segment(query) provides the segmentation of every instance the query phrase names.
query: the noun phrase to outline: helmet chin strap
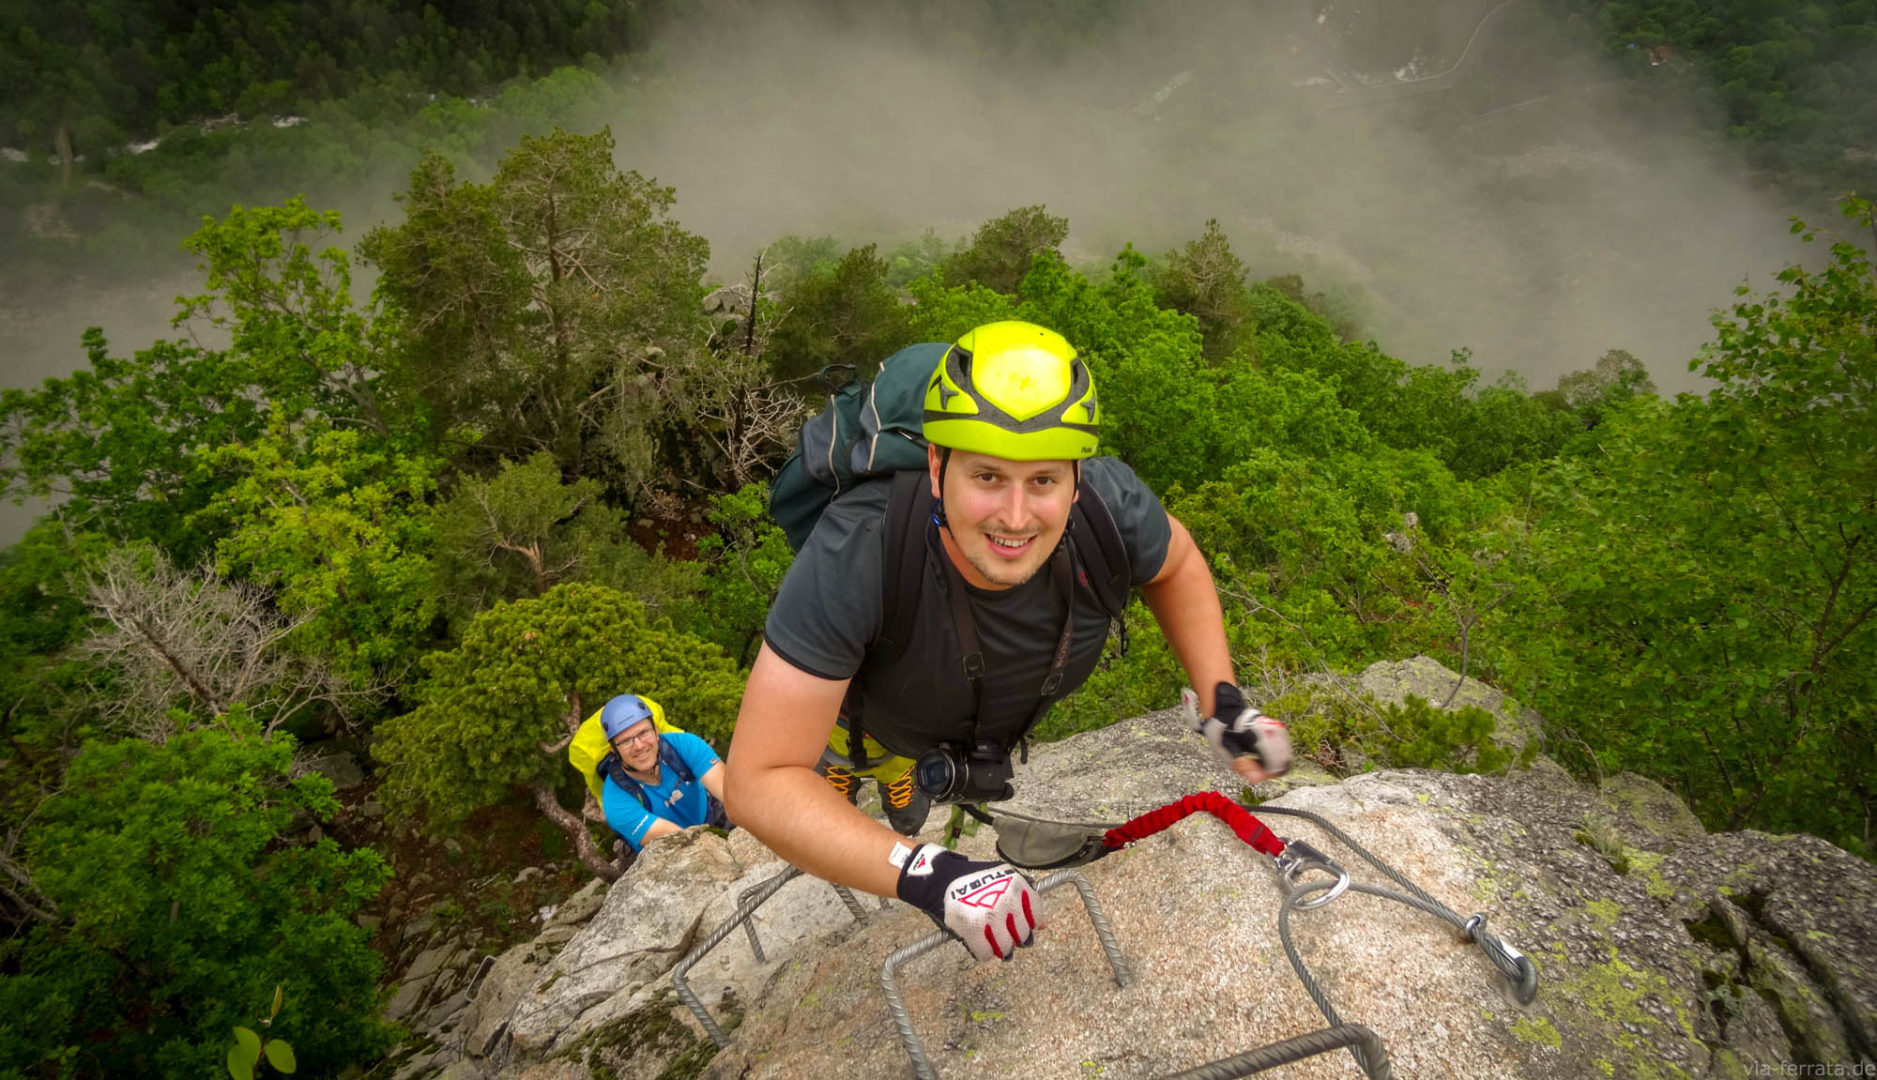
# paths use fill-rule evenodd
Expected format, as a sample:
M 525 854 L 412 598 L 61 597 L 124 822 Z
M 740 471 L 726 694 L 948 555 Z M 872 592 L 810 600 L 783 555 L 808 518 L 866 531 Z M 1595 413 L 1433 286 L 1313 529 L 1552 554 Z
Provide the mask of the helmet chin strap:
M 943 494 L 950 457 L 952 452 L 950 447 L 940 447 L 939 494 L 935 499 L 932 514 L 932 523 L 950 533 L 950 526 L 944 509 Z

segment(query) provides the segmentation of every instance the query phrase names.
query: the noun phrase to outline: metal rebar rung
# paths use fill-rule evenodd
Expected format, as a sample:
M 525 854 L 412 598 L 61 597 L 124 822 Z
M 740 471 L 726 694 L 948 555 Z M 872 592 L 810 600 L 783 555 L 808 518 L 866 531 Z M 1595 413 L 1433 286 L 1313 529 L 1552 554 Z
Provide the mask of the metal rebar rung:
M 743 927 L 754 958 L 760 965 L 767 962 L 765 953 L 762 949 L 760 941 L 753 918 L 744 920 Z M 739 896 L 739 906 L 749 901 L 751 897 L 761 889 L 765 883 L 760 883 L 743 891 Z
M 689 987 L 684 975 L 739 925 L 744 927 L 755 959 L 760 963 L 767 962 L 751 918 L 754 912 L 790 880 L 803 872 L 798 868 L 790 866 L 774 877 L 740 893 L 738 907 L 734 914 L 688 953 L 673 970 L 673 984 L 679 996 L 719 1048 L 727 1045 L 727 1037 Z M 864 920 L 866 912 L 849 889 L 835 884 L 834 888 L 856 921 Z
M 1169 1076 L 1162 1080 L 1235 1080 L 1310 1057 L 1349 1047 L 1361 1050 L 1364 1056 L 1366 1073 L 1373 1080 L 1386 1080 L 1392 1072 L 1381 1038 L 1373 1031 L 1363 1025 L 1345 1024 L 1301 1035 Z
M 938 1075 L 924 1051 L 905 1006 L 895 975 L 898 966 L 949 941 L 959 940 L 947 931 L 939 930 L 892 953 L 883 964 L 881 971 L 881 985 L 890 1013 L 918 1080 L 938 1080 Z M 1036 887 L 1039 893 L 1047 892 L 1066 884 L 1074 885 L 1097 936 L 1117 985 L 1122 988 L 1129 986 L 1133 978 L 1131 970 L 1115 939 L 1112 928 L 1098 899 L 1084 876 L 1076 870 L 1061 870 L 1043 879 Z
M 866 919 L 866 913 L 852 891 L 844 886 L 837 884 L 832 886 L 850 913 L 858 923 Z
M 790 866 L 769 880 L 744 894 L 735 913 L 688 953 L 674 968 L 672 974 L 674 989 L 707 1034 L 720 1049 L 727 1044 L 728 1038 L 689 986 L 684 976 L 689 970 L 738 926 L 745 924 L 755 910 L 790 880 L 802 873 L 800 869 Z

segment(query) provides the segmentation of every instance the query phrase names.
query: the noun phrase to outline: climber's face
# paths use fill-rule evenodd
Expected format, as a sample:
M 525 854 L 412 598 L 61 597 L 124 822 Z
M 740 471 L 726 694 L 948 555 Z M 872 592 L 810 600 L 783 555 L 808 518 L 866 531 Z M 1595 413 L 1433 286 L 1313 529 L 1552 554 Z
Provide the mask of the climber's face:
M 653 720 L 647 718 L 613 739 L 613 745 L 618 752 L 624 765 L 632 772 L 652 772 L 656 768 L 659 751 L 659 742 Z
M 936 451 L 929 456 L 929 468 L 935 495 L 942 496 L 948 527 L 940 534 L 946 550 L 969 584 L 982 588 L 1003 590 L 1026 582 L 1047 562 L 1065 532 L 1076 496 L 1076 464 L 1070 461 L 1013 461 L 976 453 L 955 450 L 943 471 Z M 939 489 L 941 470 L 944 474 L 943 490 Z

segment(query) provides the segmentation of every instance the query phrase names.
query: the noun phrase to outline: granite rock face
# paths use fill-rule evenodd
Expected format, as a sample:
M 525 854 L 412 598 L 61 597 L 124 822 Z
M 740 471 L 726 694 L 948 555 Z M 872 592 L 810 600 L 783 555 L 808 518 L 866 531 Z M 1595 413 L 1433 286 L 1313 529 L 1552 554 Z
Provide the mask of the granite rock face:
M 1369 885 L 1398 888 L 1315 824 L 1277 809 L 1317 812 L 1463 918 L 1474 915 L 1533 960 L 1541 976 L 1537 1001 L 1521 1006 L 1479 948 L 1440 918 L 1358 891 L 1289 919 L 1297 951 L 1344 1020 L 1373 1027 L 1387 1044 L 1396 1077 L 1736 1077 L 1783 1074 L 1786 1065 L 1872 1062 L 1877 1013 L 1877 869 L 1813 838 L 1708 833 L 1670 791 L 1628 773 L 1589 788 L 1543 757 L 1531 768 L 1497 778 L 1402 769 L 1294 787 L 1259 812 L 1278 835 L 1308 839 Z M 878 984 L 883 959 L 933 930 L 922 913 L 862 896 L 858 922 L 822 881 L 794 879 L 756 917 L 766 958 L 759 962 L 738 931 L 691 971 L 690 982 L 732 1038 L 716 1052 L 671 991 L 670 968 L 782 864 L 744 830 L 724 837 L 698 829 L 652 845 L 568 943 L 536 942 L 503 955 L 482 979 L 464 1045 L 433 1060 L 463 1079 L 575 1077 L 603 1069 L 618 1077 L 904 1077 L 910 1069 Z M 940 1076 L 1156 1078 L 1326 1025 L 1290 966 L 1276 929 L 1285 890 L 1271 863 L 1203 814 L 1084 868 L 1135 971 L 1133 985 L 1118 989 L 1072 889 L 1049 893 L 1038 943 L 1009 964 L 976 963 L 950 943 L 901 967 L 909 1015 Z M 1033 750 L 1008 810 L 1075 822 L 1117 822 L 1197 790 L 1239 791 L 1236 779 L 1171 710 Z M 1349 1054 L 1338 1051 L 1276 1075 L 1361 1076 Z M 961 841 L 968 854 L 988 856 L 997 837 L 988 827 Z
M 1270 805 L 1318 812 L 1463 917 L 1476 914 L 1534 961 L 1541 975 L 1538 1000 L 1521 1007 L 1481 952 L 1439 920 L 1407 906 L 1356 893 L 1291 919 L 1298 950 L 1340 1014 L 1383 1035 L 1398 1077 L 1737 1077 L 1797 1064 L 1869 1062 L 1877 870 L 1821 841 L 1744 833 L 1710 836 L 1669 791 L 1631 774 L 1588 788 L 1542 758 L 1533 768 L 1502 778 L 1401 770 L 1296 790 Z M 1200 817 L 1085 868 L 1139 977 L 1132 988 L 1115 988 L 1085 918 L 1067 892 L 1050 894 L 1047 932 L 1012 964 L 977 964 L 949 945 L 907 964 L 902 979 L 915 1028 L 943 1077 L 1000 1076 L 1015 1066 L 1036 1077 L 1155 1077 L 1325 1025 L 1287 963 L 1274 926 L 1283 893 L 1273 871 L 1217 821 Z M 931 928 L 920 915 L 896 908 L 865 926 L 852 926 L 776 974 L 707 1076 L 905 1076 L 908 1066 L 877 984 L 880 961 Z M 1050 795 L 1022 793 L 1014 807 L 1074 820 L 1105 821 L 1232 780 L 1169 712 L 1037 750 L 1019 788 L 1047 777 Z M 1264 818 L 1280 835 L 1305 837 L 1343 863 L 1361 883 L 1394 886 L 1311 823 L 1269 812 Z M 1360 1076 L 1347 1053 L 1313 1060 L 1304 1076 Z

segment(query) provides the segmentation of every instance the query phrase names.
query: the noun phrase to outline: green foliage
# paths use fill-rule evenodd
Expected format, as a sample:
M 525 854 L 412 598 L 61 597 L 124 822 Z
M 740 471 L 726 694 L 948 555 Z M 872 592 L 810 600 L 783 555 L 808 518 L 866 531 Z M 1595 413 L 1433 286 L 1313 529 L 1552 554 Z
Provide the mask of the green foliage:
M 488 460 L 522 458 L 544 448 L 570 476 L 599 475 L 626 491 L 657 477 L 656 425 L 666 418 L 664 399 L 653 390 L 653 355 L 678 354 L 702 344 L 701 279 L 709 244 L 667 218 L 674 192 L 615 165 L 610 131 L 584 137 L 557 129 L 546 137 L 523 137 L 487 184 L 460 183 L 450 162 L 432 153 L 414 171 L 403 202 L 404 222 L 372 230 L 359 250 L 382 269 L 377 295 L 405 317 L 396 333 L 401 378 L 440 432 L 471 444 Z
M 806 237 L 790 234 L 778 238 L 763 249 L 765 290 L 772 288 L 785 293 L 792 291 L 803 282 L 817 275 L 831 273 L 843 256 L 842 244 L 832 236 Z
M 417 689 L 418 709 L 383 723 L 373 754 L 389 769 L 382 791 L 389 806 L 402 815 L 425 809 L 435 823 L 458 821 L 476 809 L 504 798 L 513 786 L 551 785 L 567 772 L 564 757 L 556 748 L 600 702 L 623 692 L 645 693 L 660 701 L 673 723 L 725 746 L 742 688 L 733 663 L 715 646 L 673 627 L 669 619 L 650 619 L 640 602 L 613 589 L 591 584 L 561 584 L 540 597 L 501 604 L 477 616 L 466 628 L 458 648 L 426 657 L 427 680 Z
M 1519 612 L 1517 663 L 1538 685 L 1533 704 L 1551 716 L 1570 716 L 1603 765 L 1666 776 L 1711 826 L 1806 829 L 1854 849 L 1871 850 L 1873 702 L 1877 697 L 1877 546 L 1877 426 L 1870 387 L 1877 384 L 1877 279 L 1864 252 L 1841 242 L 1823 269 L 1787 268 L 1779 294 L 1744 298 L 1716 320 L 1719 335 L 1702 360 L 1702 371 L 1719 384 L 1704 400 L 1687 395 L 1671 405 L 1642 397 L 1607 414 L 1596 431 L 1601 454 L 1560 462 L 1541 484 L 1538 529 L 1530 548 L 1531 571 L 1553 587 Z M 1868 229 L 1871 204 L 1851 200 L 1845 209 Z
M 793 553 L 782 530 L 769 518 L 766 485 L 750 484 L 737 492 L 714 497 L 707 518 L 719 531 L 698 542 L 698 556 L 705 569 L 695 631 L 702 637 L 719 645 L 742 665 L 753 663 L 769 607 L 792 561 Z
M 12 493 L 66 497 L 69 517 L 115 537 L 157 538 L 173 550 L 200 551 L 205 539 L 186 528 L 187 516 L 203 507 L 222 482 L 200 453 L 202 448 L 254 438 L 263 429 L 263 411 L 249 393 L 249 383 L 223 355 L 174 342 L 160 342 L 127 360 L 111 356 L 102 332 L 92 328 L 84 337 L 90 366 L 65 379 L 48 379 L 38 390 L 0 389 L 0 446 L 10 461 L 0 471 Z
M 1183 522 L 1210 559 L 1231 621 L 1243 620 L 1252 639 L 1271 650 L 1269 661 L 1287 667 L 1345 666 L 1392 654 L 1427 602 L 1413 560 L 1392 546 L 1386 534 L 1403 530 L 1404 514 L 1413 513 L 1438 536 L 1460 518 L 1458 486 L 1445 469 L 1422 452 L 1389 451 L 1312 462 L 1263 449 L 1225 471 L 1223 477 L 1169 501 L 1169 511 Z
M 1031 267 L 1033 258 L 1043 253 L 1055 254 L 1068 233 L 1068 219 L 1049 215 L 1042 205 L 1014 209 L 981 225 L 965 248 L 946 258 L 940 266 L 940 278 L 949 285 L 957 286 L 974 283 L 999 293 L 1014 294 Z
M 1558 454 L 1585 426 L 1580 413 L 1558 410 L 1528 393 L 1521 377 L 1510 371 L 1497 384 L 1481 389 L 1459 408 L 1450 447 L 1443 456 L 1456 476 L 1469 480 L 1491 476 L 1513 466 L 1546 460 Z
M 1417 696 L 1408 695 L 1402 704 L 1386 703 L 1375 722 L 1376 728 L 1398 740 L 1381 755 L 1388 765 L 1441 769 L 1446 771 L 1491 773 L 1504 771 L 1515 759 L 1515 755 L 1491 741 L 1497 722 L 1488 711 L 1473 705 L 1453 710 L 1439 709 Z
M 1613 348 L 1600 357 L 1594 369 L 1569 373 L 1559 378 L 1555 391 L 1562 406 L 1576 413 L 1586 429 L 1596 428 L 1604 413 L 1637 397 L 1656 394 L 1656 387 L 1640 360 L 1624 350 Z
M 369 320 L 351 305 L 348 259 L 334 247 L 315 253 L 311 246 L 338 229 L 337 215 L 316 213 L 297 200 L 284 206 L 233 210 L 223 221 L 207 220 L 187 244 L 205 260 L 208 292 L 184 300 L 177 321 L 199 316 L 231 336 L 230 348 L 217 351 L 178 341 L 159 342 L 128 360 L 111 356 L 103 334 L 94 328 L 84 336 L 90 367 L 64 379 L 48 379 L 39 390 L 0 390 L 0 447 L 13 461 L 0 474 L 14 492 L 67 497 L 67 517 L 113 537 L 153 539 L 187 562 L 213 538 L 194 527 L 194 518 L 229 481 L 219 448 L 255 443 L 270 423 L 291 423 L 314 411 L 333 421 L 355 420 L 386 430 L 370 373 Z
M 25 864 L 60 915 L 5 946 L 9 977 L 0 981 L 0 1071 L 27 1069 L 64 1059 L 81 1074 L 119 1073 L 196 1079 L 224 1066 L 228 1032 L 281 983 L 294 986 L 296 999 L 317 1004 L 281 1012 L 273 1031 L 292 1042 L 309 1071 L 326 1075 L 388 1046 L 390 1032 L 377 1018 L 376 980 L 382 964 L 351 917 L 389 877 L 385 863 L 372 851 L 343 852 L 329 839 L 310 844 L 281 842 L 297 812 L 326 817 L 337 807 L 324 777 L 287 778 L 293 743 L 282 737 L 267 741 L 238 719 L 228 727 L 187 732 L 160 746 L 136 740 L 90 743 L 72 761 L 61 791 L 43 802 L 24 835 Z
M 234 1080 L 252 1080 L 256 1067 L 264 1055 L 270 1066 L 282 1073 L 291 1074 L 297 1070 L 297 1061 L 289 1043 L 281 1039 L 262 1040 L 261 1036 L 248 1027 L 237 1026 L 232 1030 L 237 1042 L 229 1050 L 227 1058 L 228 1069 Z M 284 1002 L 284 987 L 277 984 L 269 1014 L 261 1023 L 269 1027 L 278 1016 Z
M 356 430 L 332 430 L 323 420 L 299 428 L 277 423 L 251 445 L 236 444 L 210 451 L 208 461 L 239 478 L 216 492 L 200 517 L 214 521 L 220 569 L 273 589 L 281 612 L 308 618 L 295 633 L 294 647 L 307 654 L 329 657 L 355 686 L 374 686 L 407 668 L 427 641 L 437 606 L 430 555 L 431 513 L 425 499 L 434 487 L 437 462 L 422 455 L 404 455 Z
M 1479 374 L 1467 349 L 1455 351 L 1448 366 L 1409 365 L 1380 351 L 1374 344 L 1346 342 L 1324 317 L 1297 300 L 1303 287 L 1276 279 L 1250 287 L 1249 301 L 1256 323 L 1256 355 L 1269 367 L 1308 373 L 1335 389 L 1336 398 L 1376 440 L 1394 448 L 1430 450 L 1462 479 L 1480 479 L 1515 465 L 1543 460 L 1557 453 L 1583 427 L 1575 416 L 1528 394 L 1520 378 L 1512 372 L 1494 386 L 1478 389 Z
M 1499 773 L 1516 764 L 1528 764 L 1538 750 L 1534 743 L 1518 754 L 1492 739 L 1498 723 L 1492 714 L 1474 705 L 1444 710 L 1411 693 L 1401 703 L 1385 703 L 1313 682 L 1305 682 L 1264 704 L 1263 710 L 1288 723 L 1296 756 L 1328 763 L 1345 773 L 1369 769 L 1412 767 L 1463 773 Z
M 1153 274 L 1159 304 L 1192 315 L 1198 322 L 1204 338 L 1203 354 L 1210 364 L 1234 353 L 1246 336 L 1251 312 L 1246 290 L 1246 272 L 1243 262 L 1234 254 L 1216 219 L 1209 219 L 1201 237 L 1180 250 L 1169 253 Z
M 240 359 L 240 369 L 281 418 L 294 419 L 313 411 L 333 422 L 354 421 L 384 436 L 395 419 L 384 414 L 377 397 L 380 344 L 371 313 L 358 310 L 352 298 L 351 258 L 338 246 L 314 247 L 339 236 L 339 214 L 314 211 L 296 197 L 279 206 L 231 209 L 224 219 L 206 219 L 183 246 L 204 261 L 206 293 L 183 299 L 176 322 L 198 317 L 231 337 L 230 355 Z
M 914 280 L 940 273 L 944 260 L 961 245 L 948 243 L 939 237 L 934 229 L 927 228 L 918 239 L 905 241 L 893 247 L 884 256 L 887 266 L 887 283 L 897 289 L 908 287 Z
M 550 454 L 541 451 L 524 462 L 504 461 L 496 475 L 486 480 L 462 476 L 454 494 L 436 512 L 435 545 L 440 563 L 443 603 L 455 619 L 466 620 L 497 601 L 541 596 L 560 581 L 592 581 L 635 595 L 652 613 L 681 614 L 700 585 L 700 569 L 677 564 L 643 550 L 627 535 L 625 515 L 601 501 L 602 485 L 589 478 L 564 483 L 562 471 Z
M 888 279 L 888 264 L 876 254 L 875 244 L 851 249 L 834 262 L 820 261 L 804 271 L 794 272 L 787 284 L 780 284 L 784 314 L 771 337 L 766 355 L 776 375 L 787 379 L 811 374 L 830 364 L 848 364 L 864 375 L 872 373 L 883 358 L 912 342 L 910 319 Z
M 26 757 L 50 750 L 56 760 L 65 749 L 64 724 L 58 717 L 63 691 L 92 674 L 82 664 L 59 652 L 84 637 L 90 627 L 89 613 L 82 597 L 82 571 L 87 562 L 101 553 L 108 543 L 102 536 L 70 531 L 54 516 L 34 524 L 15 546 L 0 552 L 0 701 L 6 702 L 0 732 L 19 753 L 24 739 Z M 21 784 L 10 794 L 23 794 L 27 786 Z M 44 762 L 49 768 L 63 763 L 57 760 Z
M 1877 69 L 1869 62 L 1877 41 L 1877 13 L 1865 0 L 1826 0 L 1804 5 L 1765 5 L 1739 0 L 1697 4 L 1660 0 L 1576 4 L 1600 22 L 1604 46 L 1629 68 L 1636 81 L 1636 98 L 1659 107 L 1673 107 L 1690 97 L 1717 96 L 1726 113 L 1728 132 L 1756 165 L 1799 190 L 1836 194 L 1847 189 L 1869 190 L 1877 175 L 1869 155 L 1847 152 L 1847 148 L 1870 148 L 1877 140 Z

